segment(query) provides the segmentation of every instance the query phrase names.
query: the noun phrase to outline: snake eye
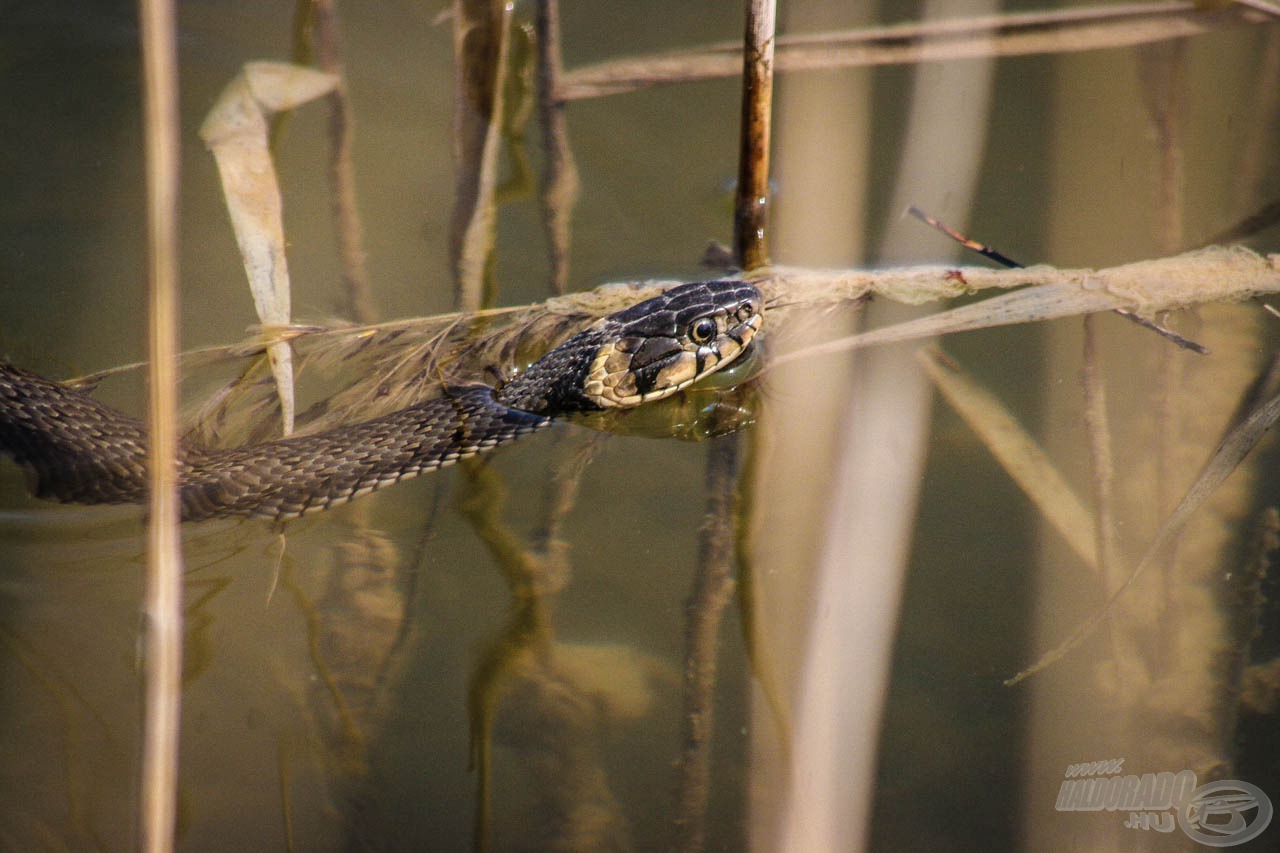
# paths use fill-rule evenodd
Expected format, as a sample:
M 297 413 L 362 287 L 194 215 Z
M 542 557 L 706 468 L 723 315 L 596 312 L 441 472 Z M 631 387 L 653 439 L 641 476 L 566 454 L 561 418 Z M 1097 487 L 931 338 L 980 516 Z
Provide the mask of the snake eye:
M 712 340 L 715 336 L 718 330 L 717 324 L 713 318 L 709 317 L 703 317 L 696 320 L 690 325 L 688 333 L 690 339 L 695 343 L 700 344 L 704 344 Z

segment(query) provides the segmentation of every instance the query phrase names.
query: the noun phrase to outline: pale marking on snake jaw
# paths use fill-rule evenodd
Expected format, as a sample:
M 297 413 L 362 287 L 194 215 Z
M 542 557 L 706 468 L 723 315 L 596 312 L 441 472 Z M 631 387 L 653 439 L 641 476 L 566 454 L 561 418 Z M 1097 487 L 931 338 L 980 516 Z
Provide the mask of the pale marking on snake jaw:
M 604 408 L 633 406 L 668 397 L 733 361 L 745 350 L 745 346 L 726 331 L 726 317 L 719 316 L 720 333 L 711 344 L 699 346 L 687 343 L 690 348 L 676 356 L 674 362 L 660 370 L 655 389 L 644 394 L 638 392 L 634 373 L 630 368 L 630 352 L 634 347 L 612 342 L 604 345 L 598 350 L 589 367 L 582 394 Z M 748 343 L 762 324 L 762 314 L 757 312 L 734 326 Z M 702 371 L 698 370 L 699 356 L 702 361 Z

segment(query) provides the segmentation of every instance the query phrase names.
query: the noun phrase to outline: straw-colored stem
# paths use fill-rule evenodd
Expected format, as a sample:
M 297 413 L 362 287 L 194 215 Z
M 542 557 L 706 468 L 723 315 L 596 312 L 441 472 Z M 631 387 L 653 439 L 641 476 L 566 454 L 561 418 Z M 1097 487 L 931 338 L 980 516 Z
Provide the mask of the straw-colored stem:
M 140 805 L 140 829 L 143 850 L 162 851 L 173 849 L 177 788 L 183 633 L 182 582 L 177 485 L 177 315 L 179 135 L 175 12 L 171 0 L 140 0 L 140 19 L 143 50 L 145 149 L 147 179 L 148 272 L 150 301 L 149 335 L 150 495 L 145 612 L 145 697 L 143 759 Z

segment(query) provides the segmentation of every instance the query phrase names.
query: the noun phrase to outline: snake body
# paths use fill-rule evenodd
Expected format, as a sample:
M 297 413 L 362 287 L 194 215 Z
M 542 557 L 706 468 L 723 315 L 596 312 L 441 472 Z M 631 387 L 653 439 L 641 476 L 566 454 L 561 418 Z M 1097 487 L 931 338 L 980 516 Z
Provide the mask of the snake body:
M 632 406 L 669 396 L 733 361 L 743 352 L 761 325 L 763 302 L 756 287 L 734 279 L 678 285 L 658 296 L 601 319 L 553 349 L 497 389 L 485 385 L 447 386 L 439 396 L 388 415 L 319 433 L 224 449 L 183 441 L 179 453 L 182 513 L 184 521 L 250 515 L 284 520 L 333 506 L 399 481 L 489 450 L 545 427 L 560 415 Z M 140 421 L 67 387 L 0 361 L 0 448 L 32 475 L 35 495 L 72 503 L 137 503 L 146 499 L 148 437 Z

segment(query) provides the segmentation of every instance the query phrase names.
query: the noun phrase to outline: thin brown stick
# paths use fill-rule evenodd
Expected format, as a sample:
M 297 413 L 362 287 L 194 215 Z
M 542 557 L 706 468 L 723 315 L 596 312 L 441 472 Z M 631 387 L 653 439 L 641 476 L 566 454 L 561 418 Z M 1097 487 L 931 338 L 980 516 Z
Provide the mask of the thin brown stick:
M 986 16 L 954 20 L 905 24 L 812 35 L 787 35 L 778 40 L 777 67 L 781 72 L 931 62 L 970 58 L 1075 52 L 1122 47 L 1204 34 L 1222 28 L 1273 22 L 1273 16 L 1234 5 L 1204 12 L 1189 0 L 1177 0 Z M 651 86 L 733 76 L 741 72 L 740 44 L 720 43 L 666 54 L 625 58 L 567 71 L 557 96 L 563 101 L 619 94 Z
M 737 585 L 734 573 L 736 504 L 735 495 L 740 468 L 741 436 L 733 434 L 713 441 L 706 469 L 707 514 L 701 534 L 697 574 L 686 610 L 683 741 L 678 777 L 676 814 L 677 850 L 698 851 L 705 848 L 705 817 L 710 794 L 710 751 L 713 728 L 718 639 L 724 611 Z M 768 264 L 766 233 L 772 94 L 773 56 L 776 22 L 776 0 L 745 0 L 745 47 L 739 177 L 735 216 L 735 259 L 743 270 Z
M 371 323 L 377 319 L 377 311 L 366 266 L 362 224 L 359 218 L 353 160 L 353 120 L 344 67 L 342 63 L 336 0 L 311 0 L 315 11 L 312 20 L 318 66 L 325 71 L 335 75 L 339 81 L 328 98 L 331 154 L 329 169 L 331 208 L 341 262 L 347 316 L 359 323 Z
M 177 487 L 177 429 L 178 201 L 180 158 L 175 12 L 171 0 L 141 0 L 139 8 L 143 55 L 149 290 L 149 372 L 150 414 L 148 551 L 145 602 L 145 700 L 140 815 L 142 846 L 147 851 L 172 851 L 175 825 L 181 693 L 183 620 L 180 515 Z
M 550 256 L 550 276 L 553 293 L 564 293 L 567 287 L 572 213 L 579 191 L 578 172 L 568 140 L 568 130 L 564 103 L 556 98 L 563 72 L 560 43 L 558 0 L 539 0 L 535 22 L 537 37 L 538 63 L 538 100 L 546 159 L 542 180 L 540 197 Z
M 766 229 L 769 195 L 768 191 L 776 11 L 776 0 L 747 0 L 745 43 L 743 66 L 742 116 L 738 184 L 735 203 L 735 257 L 741 269 L 750 270 L 768 264 Z

